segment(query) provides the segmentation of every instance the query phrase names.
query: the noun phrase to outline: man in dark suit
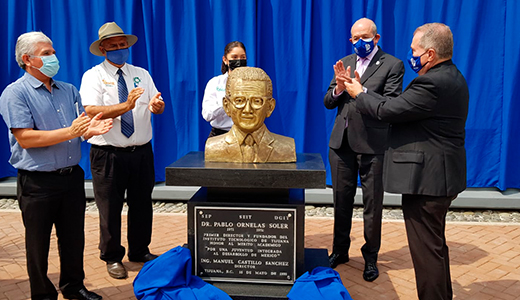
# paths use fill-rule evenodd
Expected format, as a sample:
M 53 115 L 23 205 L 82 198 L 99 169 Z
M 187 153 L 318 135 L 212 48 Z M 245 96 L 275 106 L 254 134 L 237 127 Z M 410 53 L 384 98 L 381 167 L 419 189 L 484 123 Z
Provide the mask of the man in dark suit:
M 396 97 L 401 93 L 404 68 L 402 61 L 384 52 L 377 46 L 380 36 L 373 21 L 363 18 L 354 23 L 351 30 L 351 40 L 356 53 L 343 58 L 334 65 L 335 75 L 324 98 L 324 104 L 329 109 L 338 108 L 335 122 L 330 139 L 329 159 L 331 167 L 335 213 L 333 251 L 328 260 L 332 268 L 349 260 L 350 237 L 354 199 L 356 193 L 358 173 L 360 177 L 363 195 L 364 213 L 364 229 L 365 243 L 361 249 L 365 262 L 363 278 L 368 281 L 374 281 L 379 275 L 376 263 L 381 242 L 381 225 L 383 197 L 382 175 L 383 155 L 387 145 L 388 124 L 368 116 L 360 114 L 353 99 L 345 92 L 344 80 L 354 74 L 345 72 L 345 65 L 362 74 L 361 81 L 366 89 L 386 97 Z
M 451 59 L 453 52 L 453 36 L 449 27 L 439 23 L 430 23 L 416 28 L 408 57 L 408 61 L 413 70 L 420 75 L 412 81 L 400 96 L 391 100 L 370 91 L 364 92 L 358 76 L 356 81 L 348 78 L 345 83 L 348 94 L 355 98 L 359 110 L 364 114 L 392 124 L 389 139 L 389 148 L 385 155 L 383 180 L 385 192 L 402 193 L 402 206 L 409 245 L 416 276 L 417 291 L 420 299 L 452 299 L 452 290 L 449 263 L 449 256 L 445 235 L 445 218 L 450 204 L 466 186 L 465 124 L 468 111 L 469 94 L 466 81 Z

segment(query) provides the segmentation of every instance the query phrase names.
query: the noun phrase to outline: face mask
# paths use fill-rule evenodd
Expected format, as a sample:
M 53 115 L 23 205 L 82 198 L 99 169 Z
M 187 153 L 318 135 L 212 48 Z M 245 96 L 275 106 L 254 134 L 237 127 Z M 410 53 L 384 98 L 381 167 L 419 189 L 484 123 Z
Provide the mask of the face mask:
M 121 65 L 125 63 L 127 60 L 129 56 L 129 50 L 130 49 L 126 48 L 125 49 L 121 49 L 110 51 L 106 51 L 106 55 L 107 59 L 117 65 Z
M 373 38 L 369 38 L 371 39 L 359 39 L 354 45 L 353 43 L 353 48 L 355 52 L 359 57 L 364 58 L 370 54 L 373 51 L 374 47 L 374 43 Z
M 32 67 L 40 71 L 41 73 L 50 78 L 54 77 L 57 74 L 60 67 L 59 62 L 55 54 L 47 56 L 35 56 L 31 55 L 31 57 L 39 57 L 42 61 L 43 65 L 39 68 L 37 68 L 33 66 Z
M 230 70 L 233 70 L 239 67 L 247 66 L 247 61 L 246 59 L 243 59 L 239 60 L 229 60 L 229 62 L 228 66 Z
M 416 73 L 418 73 L 428 62 L 424 65 L 421 65 L 421 63 L 420 59 L 423 55 L 427 53 L 427 51 L 426 51 L 422 54 L 419 56 L 413 56 L 413 52 L 412 49 L 410 49 L 407 55 L 407 60 L 412 70 Z

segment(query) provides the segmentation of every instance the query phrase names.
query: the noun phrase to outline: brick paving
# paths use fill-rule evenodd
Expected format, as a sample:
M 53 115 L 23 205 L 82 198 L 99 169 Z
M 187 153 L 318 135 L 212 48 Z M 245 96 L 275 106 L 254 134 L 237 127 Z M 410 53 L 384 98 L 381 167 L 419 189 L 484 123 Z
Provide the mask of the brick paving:
M 454 299 L 520 299 L 520 223 L 474 223 L 448 222 L 447 227 L 447 236 L 451 259 L 451 270 L 454 292 Z M 350 262 L 336 268 L 353 299 L 416 299 L 415 280 L 407 244 L 403 221 L 383 220 L 383 242 L 379 260 L 380 277 L 372 283 L 362 280 L 363 260 L 359 250 L 363 243 L 362 221 L 355 218 L 352 233 L 352 247 L 350 251 Z M 26 270 L 24 243 L 24 229 L 19 210 L 2 210 L 0 214 L 0 300 L 30 299 L 29 285 Z M 129 262 L 126 258 L 123 262 L 129 271 L 129 279 L 117 280 L 108 276 L 105 265 L 98 257 L 98 218 L 96 213 L 87 213 L 85 229 L 86 235 L 85 261 L 86 287 L 100 294 L 106 299 L 134 299 L 132 283 L 143 264 Z M 186 224 L 186 214 L 154 214 L 154 230 L 151 247 L 153 253 L 160 254 L 187 241 Z M 309 248 L 327 248 L 331 250 L 333 218 L 307 217 L 305 225 L 305 246 Z M 57 284 L 59 273 L 59 264 L 54 233 L 49 258 L 49 278 Z M 126 222 L 121 232 L 126 232 Z

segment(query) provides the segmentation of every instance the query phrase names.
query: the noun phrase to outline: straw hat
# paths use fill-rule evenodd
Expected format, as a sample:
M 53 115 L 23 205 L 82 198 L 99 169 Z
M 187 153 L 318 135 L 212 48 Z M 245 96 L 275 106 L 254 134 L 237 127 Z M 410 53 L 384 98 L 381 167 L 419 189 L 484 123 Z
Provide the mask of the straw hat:
M 99 38 L 97 41 L 93 42 L 90 46 L 90 52 L 95 55 L 100 56 L 105 56 L 99 49 L 99 45 L 103 40 L 108 38 L 122 36 L 126 36 L 127 38 L 128 45 L 131 46 L 137 42 L 137 36 L 133 35 L 125 34 L 121 28 L 114 22 L 108 22 L 101 26 L 98 32 Z

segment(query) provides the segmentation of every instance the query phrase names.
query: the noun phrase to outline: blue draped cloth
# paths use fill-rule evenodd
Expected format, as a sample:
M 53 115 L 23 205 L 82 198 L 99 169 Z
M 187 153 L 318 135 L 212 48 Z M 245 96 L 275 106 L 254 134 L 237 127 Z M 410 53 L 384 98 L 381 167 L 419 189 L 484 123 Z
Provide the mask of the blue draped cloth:
M 229 296 L 221 290 L 205 282 L 197 276 L 191 275 L 192 263 L 190 251 L 189 249 L 178 246 L 163 254 L 154 260 L 146 262 L 134 280 L 133 284 L 135 297 L 140 300 L 165 300 L 169 299 L 176 300 L 232 300 Z
M 307 272 L 300 276 L 295 282 L 288 295 L 289 300 L 353 300 L 341 280 L 339 273 L 328 267 L 317 267 L 310 272 Z

